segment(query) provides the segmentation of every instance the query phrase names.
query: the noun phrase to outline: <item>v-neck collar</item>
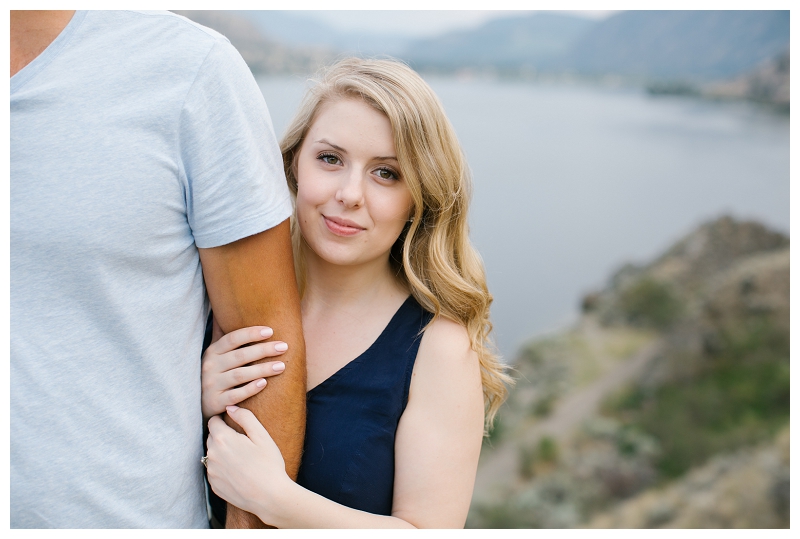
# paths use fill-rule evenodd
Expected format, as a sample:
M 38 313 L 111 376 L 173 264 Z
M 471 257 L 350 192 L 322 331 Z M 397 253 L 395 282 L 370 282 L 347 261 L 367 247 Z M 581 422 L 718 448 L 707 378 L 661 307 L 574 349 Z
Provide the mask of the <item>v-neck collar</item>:
M 324 386 L 333 384 L 336 379 L 340 378 L 347 372 L 351 370 L 361 363 L 363 358 L 372 350 L 377 347 L 389 332 L 391 328 L 398 323 L 400 314 L 413 299 L 413 295 L 409 295 L 403 303 L 397 310 L 381 333 L 373 343 L 363 352 L 358 356 L 347 363 L 314 387 L 307 391 L 307 395 L 310 395 L 319 388 Z
M 54 40 L 50 43 L 46 49 L 19 71 L 14 76 L 10 78 L 10 92 L 12 95 L 30 80 L 43 70 L 50 62 L 56 58 L 74 35 L 87 15 L 87 11 L 83 10 L 77 10 L 70 21 Z

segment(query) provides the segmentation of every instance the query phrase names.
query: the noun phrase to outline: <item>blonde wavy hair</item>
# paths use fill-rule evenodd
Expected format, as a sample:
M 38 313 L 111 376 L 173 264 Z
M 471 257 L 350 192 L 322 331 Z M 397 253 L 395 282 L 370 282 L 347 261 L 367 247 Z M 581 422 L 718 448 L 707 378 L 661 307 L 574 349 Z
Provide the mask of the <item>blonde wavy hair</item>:
M 468 166 L 454 131 L 436 95 L 417 73 L 400 61 L 348 58 L 337 62 L 322 72 L 307 92 L 298 112 L 290 124 L 281 142 L 281 148 L 288 185 L 293 195 L 297 196 L 296 156 L 322 104 L 345 98 L 360 99 L 386 116 L 390 121 L 401 175 L 411 193 L 413 203 L 412 218 L 392 248 L 390 259 L 400 280 L 406 283 L 415 299 L 436 317 L 444 316 L 458 322 L 467 329 L 471 345 L 479 357 L 485 406 L 485 427 L 490 428 L 499 407 L 505 399 L 512 381 L 489 339 L 492 328 L 488 313 L 492 298 L 487 288 L 482 259 L 469 241 L 467 212 L 472 189 Z M 301 296 L 305 289 L 305 264 L 301 247 L 302 241 L 297 220 L 292 219 L 292 232 L 298 281 Z

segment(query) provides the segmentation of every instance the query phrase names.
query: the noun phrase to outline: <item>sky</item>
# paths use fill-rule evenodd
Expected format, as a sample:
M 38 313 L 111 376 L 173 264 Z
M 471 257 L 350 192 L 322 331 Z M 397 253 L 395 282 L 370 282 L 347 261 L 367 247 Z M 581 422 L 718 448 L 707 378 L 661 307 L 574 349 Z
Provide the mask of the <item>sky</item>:
M 418 38 L 427 37 L 449 31 L 476 27 L 491 19 L 536 12 L 533 10 L 410 10 L 393 12 L 391 17 L 386 18 L 386 11 L 346 10 L 308 10 L 296 13 L 317 19 L 338 30 L 345 31 L 367 31 L 377 33 L 384 29 L 395 34 Z M 615 11 L 585 10 L 561 11 L 561 12 L 597 19 L 606 17 Z

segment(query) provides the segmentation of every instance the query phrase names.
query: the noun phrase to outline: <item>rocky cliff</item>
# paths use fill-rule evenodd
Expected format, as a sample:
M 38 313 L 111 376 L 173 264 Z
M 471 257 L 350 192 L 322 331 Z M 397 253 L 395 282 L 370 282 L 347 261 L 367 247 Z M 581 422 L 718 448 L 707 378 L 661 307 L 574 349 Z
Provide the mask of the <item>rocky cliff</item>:
M 605 288 L 583 299 L 584 314 L 577 325 L 523 347 L 515 364 L 519 383 L 499 416 L 498 427 L 482 453 L 468 527 L 788 527 L 788 433 L 789 405 L 789 239 L 758 224 L 725 217 L 701 226 L 646 266 L 626 266 L 612 276 Z M 698 503 L 677 502 L 690 490 Z M 748 504 L 761 510 L 738 510 Z

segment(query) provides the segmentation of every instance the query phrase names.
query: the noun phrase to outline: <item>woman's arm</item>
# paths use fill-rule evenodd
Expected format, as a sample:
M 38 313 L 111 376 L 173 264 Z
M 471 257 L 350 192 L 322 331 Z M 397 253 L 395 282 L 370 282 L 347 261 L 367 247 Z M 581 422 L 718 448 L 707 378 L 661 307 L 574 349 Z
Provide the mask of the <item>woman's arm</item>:
M 231 406 L 227 408 L 228 416 L 241 426 L 246 435 L 239 434 L 224 423 L 218 416 L 212 417 L 209 423 L 208 456 L 208 477 L 210 485 L 218 495 L 232 504 L 258 516 L 264 523 L 281 528 L 409 528 L 414 527 L 398 518 L 371 514 L 343 506 L 307 490 L 293 482 L 285 473 L 284 462 L 279 449 L 252 413 L 246 409 Z
M 470 348 L 466 331 L 454 322 L 439 319 L 430 326 L 423 337 L 413 374 L 409 402 L 398 427 L 396 445 L 393 515 L 389 517 L 371 514 L 345 507 L 305 489 L 288 479 L 280 452 L 266 431 L 247 410 L 231 407 L 227 414 L 245 430 L 246 436 L 236 433 L 216 417 L 209 422 L 208 473 L 210 483 L 216 493 L 230 502 L 258 516 L 265 522 L 280 528 L 362 528 L 463 527 L 470 503 L 483 432 L 483 398 L 477 357 Z
M 472 495 L 483 435 L 484 415 L 483 396 L 478 355 L 471 349 L 466 329 L 449 319 L 437 318 L 424 334 L 413 372 L 408 404 L 401 418 L 396 435 L 393 515 L 418 527 L 431 528 L 464 528 Z

